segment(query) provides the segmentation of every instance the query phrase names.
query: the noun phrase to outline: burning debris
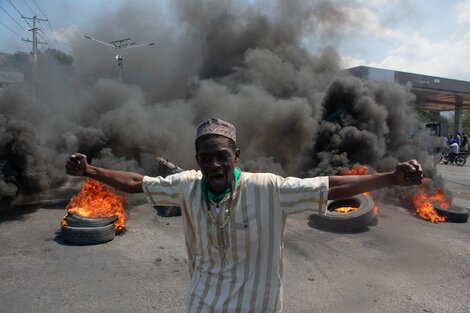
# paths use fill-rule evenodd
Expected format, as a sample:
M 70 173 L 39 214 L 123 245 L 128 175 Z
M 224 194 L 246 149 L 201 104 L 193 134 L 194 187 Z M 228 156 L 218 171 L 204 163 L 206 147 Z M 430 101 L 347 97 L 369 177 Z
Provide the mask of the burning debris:
M 446 217 L 438 214 L 435 209 L 435 206 L 445 209 L 449 208 L 451 202 L 450 198 L 446 197 L 442 188 L 439 188 L 433 191 L 427 189 L 427 185 L 423 185 L 418 187 L 418 192 L 411 197 L 411 201 L 416 209 L 418 216 L 424 219 L 433 223 L 446 222 Z
M 416 212 L 417 216 L 424 220 L 434 223 L 447 222 L 466 222 L 470 214 L 470 210 L 453 204 L 451 195 L 442 187 L 441 188 L 437 182 L 425 177 L 423 185 L 406 190 L 397 190 L 398 195 L 401 200 L 408 203 L 411 203 Z
M 124 209 L 127 202 L 126 196 L 116 194 L 113 190 L 94 180 L 88 178 L 79 193 L 73 197 L 66 208 L 67 214 L 63 217 L 61 222 L 64 239 L 72 243 L 83 244 L 93 244 L 108 241 L 114 238 L 114 233 L 122 233 L 125 229 L 124 225 L 128 216 Z M 106 237 L 101 239 L 103 230 L 105 233 Z M 112 229 L 112 238 L 111 235 L 111 227 Z
M 125 230 L 124 225 L 128 217 L 124 209 L 127 202 L 127 197 L 124 195 L 118 195 L 110 188 L 94 180 L 88 178 L 79 193 L 71 199 L 70 203 L 66 207 L 66 212 L 72 212 L 85 217 L 109 217 L 115 215 L 119 217 L 115 223 L 117 233 Z

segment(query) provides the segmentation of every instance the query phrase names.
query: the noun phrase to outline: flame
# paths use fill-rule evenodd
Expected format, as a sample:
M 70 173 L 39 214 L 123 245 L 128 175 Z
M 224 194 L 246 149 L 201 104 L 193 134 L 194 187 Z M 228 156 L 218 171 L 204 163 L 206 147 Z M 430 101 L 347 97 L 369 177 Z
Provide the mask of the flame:
M 340 175 L 367 175 L 368 173 L 368 168 L 365 166 L 359 165 L 355 165 L 354 167 L 349 170 L 345 170 L 340 173 Z
M 434 208 L 435 205 L 446 210 L 449 206 L 450 202 L 450 198 L 446 197 L 443 192 L 442 188 L 437 189 L 433 192 L 427 191 L 425 185 L 423 185 L 418 187 L 419 192 L 412 196 L 411 200 L 416 209 L 417 212 L 420 217 L 433 223 L 443 222 L 446 221 L 446 217 L 438 214 Z
M 115 223 L 116 232 L 119 233 L 124 231 L 124 225 L 128 216 L 124 209 L 124 208 L 127 203 L 127 199 L 125 195 L 117 195 L 113 190 L 94 180 L 87 178 L 87 179 L 80 192 L 72 198 L 66 208 L 66 212 L 72 212 L 85 217 L 110 217 L 114 215 L 118 215 L 118 219 Z M 64 219 L 67 215 L 62 218 L 62 225 L 66 225 L 66 221 Z
M 340 213 L 346 213 L 351 212 L 357 210 L 357 208 L 355 207 L 339 207 L 334 210 Z
M 344 170 L 339 174 L 342 175 L 367 175 L 368 173 L 368 168 L 365 166 L 359 165 L 355 165 L 349 170 Z M 374 211 L 375 215 L 378 215 L 378 206 L 374 206 Z M 371 197 L 369 192 L 364 192 L 363 195 L 367 195 L 365 196 Z M 337 210 L 341 208 L 336 209 Z

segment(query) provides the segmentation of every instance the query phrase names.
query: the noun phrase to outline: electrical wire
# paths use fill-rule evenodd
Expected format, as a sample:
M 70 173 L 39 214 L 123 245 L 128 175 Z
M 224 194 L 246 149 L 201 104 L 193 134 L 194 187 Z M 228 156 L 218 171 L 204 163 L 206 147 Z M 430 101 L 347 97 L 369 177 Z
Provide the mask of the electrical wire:
M 34 3 L 39 10 L 43 15 L 45 17 L 50 29 L 53 36 L 54 40 L 56 44 L 60 51 L 60 46 L 57 40 L 51 25 L 47 16 L 44 12 L 38 5 L 35 0 L 33 0 Z
M 22 36 L 15 31 L 13 30 L 8 26 L 0 20 L 0 24 L 2 24 L 2 25 L 13 33 L 15 34 L 22 39 L 24 39 Z
M 8 0 L 8 1 L 11 5 L 25 21 L 30 27 L 31 28 L 33 28 L 30 23 L 29 23 L 25 17 L 17 7 L 13 4 L 11 0 Z M 48 44 L 53 47 L 52 42 L 46 32 L 45 33 L 42 29 L 38 29 L 47 37 L 41 36 L 47 43 Z M 23 0 L 23 1 L 33 12 L 36 15 L 35 13 L 29 5 Z M 56 40 L 57 47 L 59 48 L 59 47 Z M 39 20 L 39 24 L 41 24 L 40 22 Z M 42 10 L 41 11 L 42 13 Z M 46 18 L 47 20 L 47 17 Z
M 37 33 L 44 41 L 45 39 L 45 43 L 43 42 L 42 44 L 47 44 L 53 47 L 53 45 L 52 45 L 50 40 L 48 36 L 45 32 L 42 31 L 42 29 L 39 29 L 40 32 Z
M 34 15 L 38 15 L 36 13 L 31 7 L 25 0 L 22 0 L 25 5 L 29 8 Z
M 8 0 L 8 1 L 11 5 L 18 13 L 23 19 L 23 15 L 16 7 L 11 1 L 12 0 Z
M 34 28 L 31 25 L 19 10 L 11 1 L 12 0 L 8 0 L 8 1 L 11 5 L 18 13 L 24 20 L 28 25 L 30 28 Z
M 2 25 L 13 33 L 15 34 L 22 39 L 23 43 L 29 48 L 28 44 L 26 43 L 24 38 L 19 34 L 15 31 L 13 30 L 8 26 L 0 20 L 0 24 L 2 24 Z
M 24 27 L 20 25 L 1 5 L 0 3 L 0 8 L 16 23 L 23 31 L 28 32 L 23 28 Z
M 53 46 L 52 41 L 47 33 L 41 28 L 38 29 L 42 35 L 43 39 L 45 36 L 45 39 L 52 48 L 54 48 L 54 44 Z M 39 24 L 42 26 L 40 22 Z

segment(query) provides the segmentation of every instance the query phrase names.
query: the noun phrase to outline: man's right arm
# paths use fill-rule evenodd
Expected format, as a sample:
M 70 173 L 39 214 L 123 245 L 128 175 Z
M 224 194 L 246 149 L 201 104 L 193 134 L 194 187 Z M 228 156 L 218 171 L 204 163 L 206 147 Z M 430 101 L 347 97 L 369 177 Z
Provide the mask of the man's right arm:
M 142 186 L 143 176 L 137 173 L 101 168 L 88 164 L 86 156 L 78 153 L 70 156 L 67 161 L 66 166 L 66 173 L 73 176 L 85 176 L 93 179 L 110 186 L 120 191 L 128 193 L 142 193 L 143 191 Z

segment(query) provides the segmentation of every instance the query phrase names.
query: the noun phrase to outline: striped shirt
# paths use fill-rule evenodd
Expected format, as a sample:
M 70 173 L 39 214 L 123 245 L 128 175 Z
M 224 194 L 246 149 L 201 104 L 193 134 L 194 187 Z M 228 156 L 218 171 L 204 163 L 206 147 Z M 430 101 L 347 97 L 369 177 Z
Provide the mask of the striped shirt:
M 153 205 L 181 206 L 191 281 L 187 293 L 187 312 L 282 312 L 282 290 L 284 237 L 287 214 L 299 212 L 309 209 L 317 209 L 321 205 L 326 205 L 328 189 L 328 177 L 322 177 L 302 179 L 291 177 L 284 178 L 273 174 L 243 172 L 234 189 L 232 202 L 229 194 L 218 204 L 212 201 L 207 204 L 201 194 L 200 184 L 202 177 L 201 171 L 186 171 L 163 178 L 145 176 L 142 184 L 144 191 Z M 231 218 L 224 230 L 225 251 L 223 249 L 221 232 L 208 216 L 208 204 L 221 225 L 230 205 L 232 212 Z

